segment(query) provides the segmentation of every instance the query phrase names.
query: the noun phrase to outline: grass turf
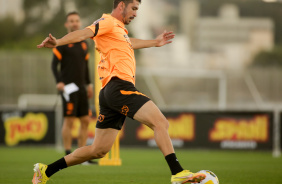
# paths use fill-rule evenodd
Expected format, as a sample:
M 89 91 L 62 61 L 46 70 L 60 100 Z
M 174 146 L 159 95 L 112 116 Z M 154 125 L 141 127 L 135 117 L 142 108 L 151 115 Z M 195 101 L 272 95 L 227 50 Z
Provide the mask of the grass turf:
M 185 150 L 176 150 L 178 158 L 185 169 L 189 169 L 194 172 L 203 169 L 207 169 L 216 173 L 219 178 L 221 184 L 255 184 L 262 183 L 281 184 L 282 180 L 282 158 L 273 158 L 270 152 L 229 151 L 215 151 Z M 107 166 L 102 167 L 97 165 L 85 166 L 80 165 L 68 168 L 54 175 L 47 184 L 100 184 L 104 183 L 117 184 L 170 184 L 170 173 L 165 160 L 159 150 L 155 149 L 137 149 L 121 148 L 121 154 L 123 165 L 119 167 Z M 64 153 L 58 153 L 54 148 L 38 147 L 28 147 L 12 148 L 0 147 L 0 184 L 30 184 L 33 176 L 33 164 L 39 162 L 48 164 L 62 157 Z

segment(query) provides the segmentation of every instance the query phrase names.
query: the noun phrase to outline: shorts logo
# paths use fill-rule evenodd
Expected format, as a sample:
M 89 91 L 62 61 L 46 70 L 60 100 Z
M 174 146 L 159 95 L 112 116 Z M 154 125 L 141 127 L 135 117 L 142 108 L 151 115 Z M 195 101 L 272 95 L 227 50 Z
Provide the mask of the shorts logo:
M 100 122 L 103 122 L 105 118 L 105 116 L 101 114 L 100 114 L 98 118 L 99 123 Z
M 123 114 L 123 115 L 127 116 L 128 112 L 129 112 L 129 110 L 128 106 L 124 105 L 121 110 L 121 114 Z
M 67 103 L 67 115 L 71 115 L 73 112 L 74 108 L 74 104 L 72 103 Z

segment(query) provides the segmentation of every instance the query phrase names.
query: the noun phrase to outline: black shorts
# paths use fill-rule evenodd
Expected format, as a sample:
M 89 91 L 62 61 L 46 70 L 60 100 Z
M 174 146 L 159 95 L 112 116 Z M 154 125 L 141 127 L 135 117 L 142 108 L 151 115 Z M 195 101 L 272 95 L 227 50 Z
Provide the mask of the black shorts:
M 134 118 L 135 113 L 147 102 L 151 100 L 148 97 L 138 91 L 132 83 L 127 81 L 122 80 L 116 77 L 115 77 L 100 91 L 99 98 L 100 114 L 97 121 L 96 127 L 102 129 L 111 128 L 119 130 L 121 129 L 124 123 L 126 117 Z
M 88 115 L 89 109 L 89 107 L 87 93 L 86 89 L 84 87 L 80 87 L 79 90 L 71 94 L 70 93 L 70 97 L 69 101 L 65 101 L 67 100 L 61 94 L 62 98 L 63 106 L 63 111 L 64 117 L 80 117 Z

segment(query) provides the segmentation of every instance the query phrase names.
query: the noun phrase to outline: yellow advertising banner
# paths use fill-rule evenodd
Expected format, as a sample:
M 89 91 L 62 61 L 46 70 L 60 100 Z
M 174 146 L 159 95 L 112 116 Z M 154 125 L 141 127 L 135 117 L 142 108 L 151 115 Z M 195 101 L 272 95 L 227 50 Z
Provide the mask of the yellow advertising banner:
M 36 114 L 32 113 L 28 113 L 23 117 L 12 117 L 7 119 L 4 123 L 5 131 L 6 131 L 5 138 L 5 142 L 8 146 L 12 146 L 16 145 L 21 141 L 32 140 L 39 141 L 43 139 L 48 129 L 48 121 L 46 115 L 42 113 Z

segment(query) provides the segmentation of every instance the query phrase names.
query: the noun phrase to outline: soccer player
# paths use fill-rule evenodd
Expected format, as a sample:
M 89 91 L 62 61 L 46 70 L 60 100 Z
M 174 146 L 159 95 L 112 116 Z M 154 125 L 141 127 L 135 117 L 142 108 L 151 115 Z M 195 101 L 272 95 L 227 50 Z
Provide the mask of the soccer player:
M 141 0 L 114 0 L 114 7 L 111 14 L 105 14 L 91 25 L 83 30 L 72 32 L 60 39 L 56 39 L 50 34 L 37 48 L 45 47 L 50 48 L 76 42 L 90 38 L 94 39 L 97 49 L 101 55 L 101 61 L 99 62 L 98 71 L 102 84 L 102 88 L 99 95 L 100 115 L 97 122 L 96 129 L 95 138 L 92 145 L 79 148 L 72 153 L 60 159 L 49 165 L 39 163 L 35 164 L 33 184 L 45 184 L 53 174 L 63 169 L 83 162 L 87 160 L 101 158 L 110 150 L 118 133 L 122 126 L 126 116 L 134 119 L 150 127 L 154 132 L 156 142 L 163 154 L 168 164 L 172 174 L 171 181 L 174 184 L 199 182 L 207 176 L 201 173 L 193 173 L 188 170 L 183 169 L 177 159 L 168 132 L 169 123 L 156 105 L 145 95 L 138 91 L 135 87 L 135 64 L 134 49 L 138 49 L 152 47 L 160 47 L 165 45 L 171 43 L 175 35 L 171 32 L 165 32 L 161 34 L 154 40 L 143 40 L 128 37 L 128 31 L 124 26 L 130 23 L 136 17 Z
M 71 154 L 72 141 L 72 137 L 71 132 L 73 124 L 76 118 L 79 118 L 81 123 L 78 139 L 78 147 L 86 146 L 87 136 L 87 132 L 90 118 L 88 114 L 89 110 L 88 98 L 91 98 L 93 95 L 93 87 L 90 82 L 89 75 L 88 62 L 89 56 L 87 42 L 83 40 L 75 43 L 67 44 L 59 46 L 53 49 L 53 53 L 52 70 L 57 84 L 56 86 L 59 91 L 63 92 L 66 84 L 74 83 L 79 89 L 79 90 L 69 95 L 69 99 L 65 99 L 65 98 L 61 92 L 63 104 L 64 121 L 62 129 L 63 142 L 66 155 Z M 68 33 L 79 30 L 81 26 L 80 15 L 76 12 L 70 12 L 66 17 L 65 26 L 68 32 Z M 95 163 L 91 161 L 88 161 L 83 164 Z M 60 73 L 58 70 L 58 65 L 60 65 Z

